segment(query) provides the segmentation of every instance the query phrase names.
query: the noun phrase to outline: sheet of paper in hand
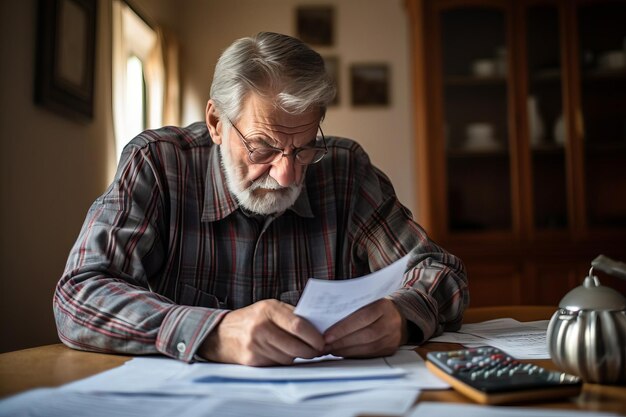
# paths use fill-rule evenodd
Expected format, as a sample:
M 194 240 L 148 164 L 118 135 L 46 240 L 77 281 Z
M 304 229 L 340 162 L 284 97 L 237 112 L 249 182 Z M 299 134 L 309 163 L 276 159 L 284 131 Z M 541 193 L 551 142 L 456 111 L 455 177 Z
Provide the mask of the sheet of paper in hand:
M 402 285 L 404 273 L 406 270 L 410 254 L 407 255 L 390 265 L 363 277 L 343 280 L 322 280 L 313 278 L 309 279 L 294 312 L 297 315 L 307 319 L 322 333 L 334 324 L 346 317 L 355 311 L 379 299 L 391 294 Z

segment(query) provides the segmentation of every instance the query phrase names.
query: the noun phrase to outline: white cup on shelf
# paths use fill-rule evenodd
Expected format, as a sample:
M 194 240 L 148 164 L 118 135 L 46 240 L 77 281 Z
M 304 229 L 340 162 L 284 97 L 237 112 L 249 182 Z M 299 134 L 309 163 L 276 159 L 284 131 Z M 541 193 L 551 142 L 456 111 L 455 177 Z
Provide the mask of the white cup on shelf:
M 566 133 L 565 128 L 564 117 L 562 112 L 557 119 L 554 125 L 553 131 L 554 139 L 555 143 L 560 146 L 564 146 L 566 141 Z
M 495 59 L 478 59 L 472 62 L 472 72 L 475 76 L 480 77 L 490 77 L 495 76 L 497 72 L 497 67 Z
M 495 139 L 494 134 L 495 130 L 493 124 L 482 122 L 474 122 L 476 123 L 471 123 L 466 126 L 466 137 L 465 148 L 473 150 L 478 150 L 493 149 L 499 147 L 498 143 Z
M 600 55 L 598 59 L 598 67 L 604 69 L 617 69 L 626 68 L 626 51 L 618 50 L 611 50 L 613 51 L 608 51 Z

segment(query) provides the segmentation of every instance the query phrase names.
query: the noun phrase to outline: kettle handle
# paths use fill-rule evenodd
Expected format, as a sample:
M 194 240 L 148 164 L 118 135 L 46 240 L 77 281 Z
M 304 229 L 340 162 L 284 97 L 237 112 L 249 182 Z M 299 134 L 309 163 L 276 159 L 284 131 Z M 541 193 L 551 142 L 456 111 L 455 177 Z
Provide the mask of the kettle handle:
M 604 255 L 598 255 L 591 263 L 592 267 L 604 272 L 612 276 L 617 277 L 622 279 L 626 279 L 626 263 L 614 260 Z

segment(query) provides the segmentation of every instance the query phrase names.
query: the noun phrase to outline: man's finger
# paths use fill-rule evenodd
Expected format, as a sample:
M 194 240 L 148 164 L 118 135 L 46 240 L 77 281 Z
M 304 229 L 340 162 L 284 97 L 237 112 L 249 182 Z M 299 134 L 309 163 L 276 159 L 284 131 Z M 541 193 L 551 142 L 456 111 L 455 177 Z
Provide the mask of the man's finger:
M 386 332 L 374 323 L 372 325 L 359 329 L 333 342 L 326 345 L 326 350 L 330 349 L 334 351 L 347 348 L 354 346 L 369 344 L 375 342 L 379 342 L 387 336 Z
M 293 314 L 293 308 L 287 304 L 278 302 L 275 308 L 267 308 L 267 314 L 271 321 L 286 332 L 294 336 L 303 341 L 316 351 L 321 354 L 325 344 L 324 338 L 309 321 Z
M 282 365 L 288 365 L 293 363 L 293 358 L 302 355 L 307 355 L 314 350 L 303 341 L 286 332 L 269 319 L 263 317 L 263 322 L 256 326 L 252 330 L 254 336 L 244 350 L 244 364 L 253 366 Z
M 293 363 L 293 358 L 281 351 L 277 349 L 269 343 L 267 343 L 262 347 L 260 347 L 258 351 L 252 353 L 247 359 L 243 361 L 243 364 L 251 366 L 260 366 L 283 365 L 287 365 Z
M 300 339 L 276 327 L 276 332 L 273 338 L 269 339 L 268 342 L 274 350 L 280 351 L 283 356 L 287 358 L 283 364 L 291 364 L 294 358 L 300 357 L 301 358 L 313 358 L 321 355 L 321 351 L 313 348 Z
M 382 309 L 379 306 L 380 301 L 377 301 L 358 310 L 334 325 L 325 332 L 324 337 L 326 344 L 331 344 L 337 340 L 344 338 L 349 335 L 369 326 L 381 317 L 383 313 Z

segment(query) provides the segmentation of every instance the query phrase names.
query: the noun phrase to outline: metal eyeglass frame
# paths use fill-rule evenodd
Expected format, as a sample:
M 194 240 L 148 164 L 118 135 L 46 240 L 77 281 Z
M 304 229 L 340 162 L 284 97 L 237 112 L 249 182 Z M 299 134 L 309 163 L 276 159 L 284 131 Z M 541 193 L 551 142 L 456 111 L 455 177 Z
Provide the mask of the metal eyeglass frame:
M 230 124 L 235 130 L 248 152 L 248 158 L 251 163 L 256 164 L 271 164 L 285 157 L 293 156 L 294 162 L 300 165 L 311 165 L 320 162 L 328 152 L 326 141 L 321 126 L 318 125 L 318 129 L 321 134 L 324 147 L 323 148 L 314 146 L 308 147 L 295 148 L 291 154 L 286 154 L 284 149 L 276 148 L 268 145 L 263 147 L 253 148 L 246 140 L 244 136 L 230 119 L 226 118 Z M 258 162 L 253 159 L 253 153 L 258 150 L 268 150 L 275 151 L 276 157 L 266 162 Z M 310 162 L 303 162 L 298 159 L 298 154 L 303 151 L 307 151 L 308 150 L 324 151 L 319 157 L 320 158 L 315 159 Z

